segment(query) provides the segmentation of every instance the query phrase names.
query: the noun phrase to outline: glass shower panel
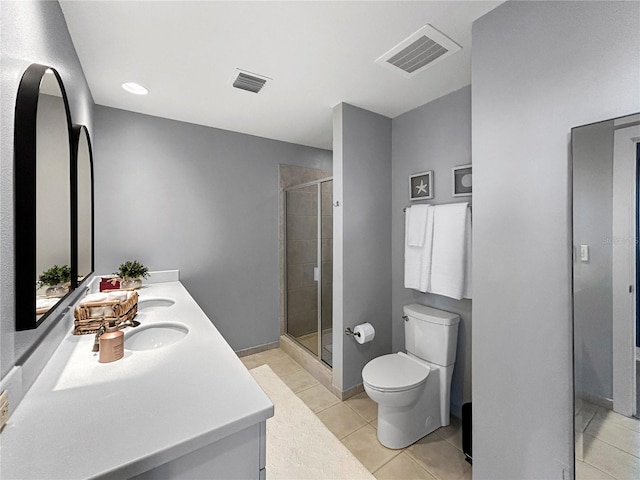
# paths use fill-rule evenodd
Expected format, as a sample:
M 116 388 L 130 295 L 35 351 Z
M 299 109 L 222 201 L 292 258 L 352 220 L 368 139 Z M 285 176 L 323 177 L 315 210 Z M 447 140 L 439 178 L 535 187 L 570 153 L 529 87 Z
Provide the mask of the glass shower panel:
M 287 333 L 317 356 L 319 355 L 318 328 L 318 290 L 316 281 L 319 277 L 318 262 L 318 184 L 308 186 L 286 191 L 286 274 L 287 278 L 286 287 L 286 303 Z
M 332 187 L 332 180 L 321 183 L 320 187 L 321 193 L 321 223 L 321 281 L 320 286 L 321 320 L 321 359 L 326 363 L 331 366 L 333 353 L 332 348 L 332 277 L 333 269 L 332 256 L 333 220 Z

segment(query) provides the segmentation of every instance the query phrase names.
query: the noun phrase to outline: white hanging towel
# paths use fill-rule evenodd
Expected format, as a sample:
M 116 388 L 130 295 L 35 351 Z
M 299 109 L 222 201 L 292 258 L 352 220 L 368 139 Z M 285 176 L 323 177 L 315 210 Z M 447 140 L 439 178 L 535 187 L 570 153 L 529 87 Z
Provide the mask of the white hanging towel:
M 433 206 L 433 244 L 430 285 L 428 291 L 433 293 L 450 297 L 456 299 L 462 299 L 465 292 L 467 232 L 468 203 L 461 203 Z
M 427 221 L 427 213 L 430 205 L 415 205 L 407 209 L 406 216 L 409 220 L 408 229 L 408 236 L 407 245 L 414 247 L 422 247 L 424 244 Z
M 422 292 L 426 292 L 428 288 L 431 271 L 432 239 L 433 239 L 433 209 L 428 205 L 420 205 L 420 207 L 427 207 L 418 209 L 425 217 L 425 225 L 422 242 L 422 246 L 414 246 L 410 245 L 410 221 L 412 214 L 411 210 L 417 207 L 417 205 L 407 209 L 405 216 L 405 259 L 404 282 L 405 288 L 410 288 L 418 290 Z

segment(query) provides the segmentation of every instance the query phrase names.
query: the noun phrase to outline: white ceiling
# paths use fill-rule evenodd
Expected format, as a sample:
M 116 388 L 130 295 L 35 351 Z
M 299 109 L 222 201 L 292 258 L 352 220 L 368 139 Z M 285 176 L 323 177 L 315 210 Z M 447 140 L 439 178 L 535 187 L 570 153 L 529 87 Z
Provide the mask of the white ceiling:
M 406 1 L 386 2 L 352 1 L 332 2 L 315 0 L 291 2 L 207 1 L 194 2 L 174 1 L 61 1 L 62 10 L 96 104 L 321 148 L 332 149 L 332 107 L 342 101 L 392 118 L 470 83 L 471 23 L 497 6 L 501 1 Z M 375 63 L 375 59 L 427 23 L 433 25 L 463 47 L 461 51 L 408 79 Z M 258 94 L 248 93 L 231 87 L 230 81 L 237 67 L 274 79 Z M 130 95 L 120 85 L 129 81 L 140 83 L 151 91 L 147 96 Z

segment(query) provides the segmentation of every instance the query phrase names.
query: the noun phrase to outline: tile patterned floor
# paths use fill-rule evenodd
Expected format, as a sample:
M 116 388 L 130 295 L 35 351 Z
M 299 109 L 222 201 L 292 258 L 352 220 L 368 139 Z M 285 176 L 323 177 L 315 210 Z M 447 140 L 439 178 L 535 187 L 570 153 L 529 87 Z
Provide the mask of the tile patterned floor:
M 464 459 L 461 446 L 462 440 L 459 420 L 453 417 L 450 426 L 441 428 L 403 450 L 391 450 L 381 445 L 376 438 L 377 406 L 364 392 L 345 401 L 340 401 L 290 357 L 279 348 L 240 358 L 248 369 L 267 364 L 309 407 L 327 427 L 363 464 L 379 480 L 413 479 L 438 480 L 472 480 L 472 468 Z M 640 421 L 583 401 L 576 409 L 576 480 L 594 479 L 623 480 L 640 478 Z
M 602 407 L 597 406 L 583 400 L 577 403 L 575 424 L 576 430 L 576 480 L 599 479 L 616 479 L 623 480 L 640 478 L 640 420 L 633 418 L 629 418 Z
M 461 444 L 461 429 L 459 420 L 453 417 L 450 426 L 442 428 L 404 449 L 396 450 L 388 449 L 379 443 L 376 436 L 377 416 L 377 404 L 368 398 L 365 392 L 344 401 L 340 401 L 290 357 L 279 348 L 240 358 L 248 369 L 267 364 L 309 407 L 327 427 L 362 463 L 378 480 L 471 480 L 471 467 L 464 459 Z

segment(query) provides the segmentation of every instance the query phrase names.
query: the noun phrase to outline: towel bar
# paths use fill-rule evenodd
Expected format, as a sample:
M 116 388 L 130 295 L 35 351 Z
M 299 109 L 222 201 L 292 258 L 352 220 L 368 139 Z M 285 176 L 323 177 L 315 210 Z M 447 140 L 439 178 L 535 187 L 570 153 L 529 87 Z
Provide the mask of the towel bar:
M 402 211 L 406 213 L 407 209 L 411 207 L 404 207 Z M 472 209 L 472 204 L 468 204 L 468 207 L 471 211 Z M 445 204 L 440 204 L 443 205 L 447 205 Z

